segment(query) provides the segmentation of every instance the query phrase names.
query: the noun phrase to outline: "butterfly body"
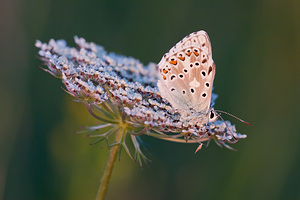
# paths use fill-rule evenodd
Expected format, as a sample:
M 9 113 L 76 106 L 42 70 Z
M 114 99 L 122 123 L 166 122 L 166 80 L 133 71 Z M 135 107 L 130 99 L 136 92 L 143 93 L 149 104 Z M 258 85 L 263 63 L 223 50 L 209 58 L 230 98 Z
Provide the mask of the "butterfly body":
M 216 116 L 210 104 L 211 100 L 212 87 L 216 69 L 212 56 L 211 44 L 208 36 L 205 31 L 197 31 L 185 37 L 166 53 L 158 64 L 160 75 L 160 79 L 158 82 L 158 87 L 162 96 L 169 101 L 172 106 L 180 113 L 182 119 L 194 124 L 202 124 L 216 120 Z

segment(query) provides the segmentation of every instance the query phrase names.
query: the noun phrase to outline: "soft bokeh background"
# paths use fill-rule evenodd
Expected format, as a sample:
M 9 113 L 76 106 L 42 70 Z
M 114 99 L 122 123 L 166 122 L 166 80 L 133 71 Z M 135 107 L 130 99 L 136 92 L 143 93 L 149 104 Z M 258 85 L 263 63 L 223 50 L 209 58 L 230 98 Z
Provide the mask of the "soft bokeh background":
M 214 1 L 165 1 L 155 0 L 149 1 L 101 0 L 95 1 L 67 0 L 0 0 L 0 58 L 1 64 L 0 97 L 0 199 L 12 200 L 17 199 L 44 199 L 85 200 L 94 199 L 108 151 L 104 144 L 89 146 L 92 141 L 80 135 L 71 134 L 82 126 L 93 125 L 97 123 L 88 113 L 83 105 L 73 102 L 71 97 L 61 89 L 62 83 L 39 68 L 40 64 L 34 44 L 37 38 L 46 43 L 50 38 L 67 40 L 73 46 L 73 36 L 77 35 L 102 45 L 108 50 L 138 58 L 144 63 L 159 62 L 161 56 L 186 35 L 193 31 L 206 30 L 211 38 L 213 49 L 213 57 L 217 65 L 217 71 L 214 84 L 216 93 L 220 95 L 215 107 L 232 113 L 254 124 L 250 127 L 229 117 L 225 117 L 236 124 L 239 131 L 248 134 L 248 138 L 233 146 L 238 152 L 220 148 L 213 143 L 196 154 L 193 153 L 198 145 L 176 144 L 147 137 L 143 137 L 152 161 L 149 167 L 141 168 L 124 153 L 115 168 L 109 188 L 107 199 L 139 200 L 194 199 L 300 199 L 300 133 L 299 129 L 300 97 L 300 4 L 299 0 Z

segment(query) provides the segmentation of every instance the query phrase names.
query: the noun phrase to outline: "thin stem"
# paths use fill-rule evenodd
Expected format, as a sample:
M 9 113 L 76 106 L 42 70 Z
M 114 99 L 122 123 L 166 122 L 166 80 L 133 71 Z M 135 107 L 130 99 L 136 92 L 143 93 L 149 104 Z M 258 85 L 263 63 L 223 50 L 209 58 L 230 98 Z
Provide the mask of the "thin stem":
M 103 175 L 102 177 L 100 186 L 99 186 L 97 195 L 96 200 L 104 200 L 104 198 L 106 194 L 109 182 L 112 172 L 114 166 L 118 153 L 120 146 L 120 144 L 115 144 L 117 145 L 112 146 L 110 150 L 110 151 L 106 164 Z M 115 142 L 117 143 L 121 140 L 123 133 L 123 129 L 121 128 L 116 132 L 115 137 Z
M 153 133 L 149 132 L 151 133 L 148 133 L 147 135 L 161 139 L 168 141 L 176 142 L 181 143 L 196 143 L 203 142 L 209 140 L 209 138 L 208 137 L 192 140 L 188 140 L 181 138 L 175 138 L 168 135 L 161 135 Z

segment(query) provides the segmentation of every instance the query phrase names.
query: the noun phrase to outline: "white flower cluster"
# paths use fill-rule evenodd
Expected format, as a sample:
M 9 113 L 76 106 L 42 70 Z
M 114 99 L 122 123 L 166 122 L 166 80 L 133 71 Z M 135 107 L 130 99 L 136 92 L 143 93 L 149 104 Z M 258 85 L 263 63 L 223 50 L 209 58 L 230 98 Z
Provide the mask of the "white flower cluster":
M 216 122 L 207 124 L 192 124 L 186 121 L 181 121 L 180 114 L 173 109 L 168 101 L 161 97 L 156 85 L 158 78 L 157 66 L 153 63 L 144 66 L 140 61 L 133 58 L 106 52 L 102 46 L 87 42 L 82 38 L 75 37 L 76 48 L 72 47 L 68 47 L 64 40 L 60 40 L 56 41 L 51 39 L 48 44 L 37 41 L 35 46 L 39 48 L 39 55 L 49 68 L 44 70 L 61 79 L 65 85 L 67 92 L 82 101 L 95 106 L 101 105 L 104 101 L 109 101 L 113 104 L 118 104 L 130 122 L 136 126 L 145 127 L 150 130 L 145 132 L 154 131 L 166 137 L 172 137 L 172 133 L 178 133 L 187 140 L 192 138 L 195 142 L 208 140 L 213 137 L 218 143 L 225 144 L 225 142 L 236 142 L 238 138 L 245 138 L 246 136 L 236 132 L 235 126 L 228 121 L 217 120 Z M 218 96 L 212 93 L 212 105 Z

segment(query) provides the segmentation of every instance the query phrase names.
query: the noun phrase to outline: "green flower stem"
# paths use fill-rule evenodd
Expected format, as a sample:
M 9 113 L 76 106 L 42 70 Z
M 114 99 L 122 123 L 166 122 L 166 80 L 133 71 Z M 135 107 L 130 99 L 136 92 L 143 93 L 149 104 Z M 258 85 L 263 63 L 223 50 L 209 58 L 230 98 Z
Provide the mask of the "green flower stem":
M 111 147 L 110 151 L 106 164 L 103 175 L 102 177 L 100 186 L 99 186 L 96 200 L 104 200 L 104 198 L 106 194 L 109 182 L 112 172 L 114 166 L 118 153 L 120 146 L 120 144 L 115 144 L 115 145 Z M 121 128 L 116 132 L 115 137 L 115 142 L 117 143 L 121 140 L 123 133 L 123 129 Z

